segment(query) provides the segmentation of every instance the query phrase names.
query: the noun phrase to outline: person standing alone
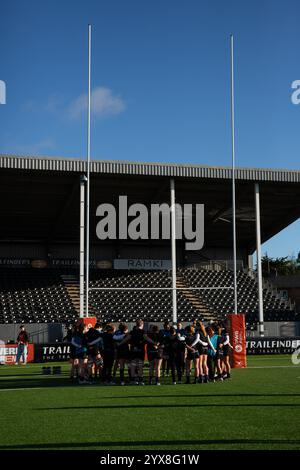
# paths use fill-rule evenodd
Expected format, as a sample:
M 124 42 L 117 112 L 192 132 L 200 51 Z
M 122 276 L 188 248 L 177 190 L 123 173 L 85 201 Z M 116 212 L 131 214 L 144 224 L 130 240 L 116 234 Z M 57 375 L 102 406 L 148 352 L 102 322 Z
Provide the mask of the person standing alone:
M 16 365 L 20 364 L 20 360 L 22 356 L 22 364 L 26 366 L 27 360 L 27 349 L 29 340 L 29 336 L 25 329 L 25 325 L 21 325 L 20 330 L 20 332 L 17 338 L 17 343 L 18 345 L 17 350 L 16 361 L 15 365 Z

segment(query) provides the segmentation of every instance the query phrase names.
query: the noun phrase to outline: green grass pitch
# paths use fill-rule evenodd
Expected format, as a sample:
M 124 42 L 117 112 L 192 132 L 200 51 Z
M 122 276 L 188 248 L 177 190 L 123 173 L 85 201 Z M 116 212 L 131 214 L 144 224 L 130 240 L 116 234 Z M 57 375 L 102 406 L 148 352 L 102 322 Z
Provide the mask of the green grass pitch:
M 63 364 L 62 376 L 41 376 L 41 364 L 22 366 L 0 366 L 0 450 L 37 449 L 74 449 L 129 450 L 136 449 L 147 450 L 252 449 L 300 449 L 300 366 L 292 365 L 290 356 L 258 356 L 248 358 L 248 369 L 232 371 L 233 380 L 199 385 L 127 386 L 86 386 L 70 385 L 68 378 L 69 365 Z

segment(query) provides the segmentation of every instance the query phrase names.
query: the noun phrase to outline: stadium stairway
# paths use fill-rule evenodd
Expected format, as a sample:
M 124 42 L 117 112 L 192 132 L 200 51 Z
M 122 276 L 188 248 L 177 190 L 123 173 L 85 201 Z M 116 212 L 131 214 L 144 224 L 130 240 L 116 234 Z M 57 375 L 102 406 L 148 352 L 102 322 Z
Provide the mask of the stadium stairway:
M 72 323 L 79 315 L 80 305 L 78 271 L 73 269 L 54 269 L 10 268 L 2 267 L 0 271 L 0 323 Z M 130 322 L 139 317 L 151 322 L 161 322 L 172 319 L 172 290 L 160 290 L 156 288 L 169 288 L 172 284 L 171 271 L 141 271 L 137 272 L 112 270 L 90 270 L 90 287 L 121 288 L 145 288 L 149 290 L 126 291 L 122 290 L 94 290 L 90 291 L 89 316 L 96 316 L 99 320 L 115 322 L 122 321 Z M 228 313 L 232 313 L 234 300 L 232 287 L 233 283 L 233 272 L 228 270 L 218 271 L 191 268 L 179 268 L 177 272 L 177 289 L 178 320 L 188 322 L 196 318 L 207 320 L 225 319 Z M 264 281 L 263 289 L 264 315 L 265 321 L 284 322 L 300 320 L 300 313 L 296 311 L 295 306 L 289 299 L 283 298 L 281 293 L 268 281 Z M 244 271 L 237 271 L 238 289 L 238 312 L 245 313 L 247 325 L 256 325 L 258 321 L 258 288 L 255 273 L 250 274 Z M 186 290 L 186 287 L 207 287 L 210 289 L 198 290 Z
M 71 274 L 62 274 L 61 277 L 65 286 L 66 289 L 69 295 L 69 297 L 78 315 L 80 314 L 80 305 L 79 288 L 79 284 L 78 280 L 76 276 Z
M 205 321 L 216 321 L 216 316 L 211 308 L 209 307 L 197 296 L 195 294 L 192 290 L 185 290 L 186 287 L 190 287 L 180 273 L 177 273 L 176 286 L 178 289 L 182 289 L 181 292 L 182 294 L 193 306 L 199 314 L 200 317 Z
M 64 284 L 70 299 L 74 308 L 78 314 L 79 317 L 80 315 L 80 291 L 78 277 L 74 274 L 61 274 L 61 278 Z M 97 316 L 97 312 L 93 306 L 89 303 L 89 316 Z
M 227 314 L 232 313 L 234 300 L 233 295 L 233 290 L 228 290 L 228 286 L 233 286 L 233 272 L 229 270 L 214 271 L 212 270 L 200 270 L 192 268 L 182 268 L 178 271 L 183 278 L 187 286 L 196 287 L 210 287 L 210 290 L 194 291 L 194 296 L 199 298 L 202 303 L 210 308 L 214 312 L 218 319 L 225 319 Z M 295 310 L 295 305 L 289 300 L 284 299 L 280 292 L 276 290 L 272 283 L 263 281 L 263 290 L 264 316 L 265 321 L 298 321 L 299 315 Z M 258 322 L 258 285 L 255 273 L 251 274 L 240 269 L 237 273 L 238 301 L 238 308 L 239 312 L 246 314 L 246 322 L 252 324 Z

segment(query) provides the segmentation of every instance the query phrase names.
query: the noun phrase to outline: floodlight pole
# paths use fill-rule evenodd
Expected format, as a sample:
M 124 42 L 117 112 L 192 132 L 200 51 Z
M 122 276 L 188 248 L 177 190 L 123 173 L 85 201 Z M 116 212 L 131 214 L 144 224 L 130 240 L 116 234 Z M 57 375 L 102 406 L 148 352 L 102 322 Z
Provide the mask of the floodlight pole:
M 91 138 L 91 42 L 92 28 L 90 24 L 88 26 L 88 99 L 87 122 L 87 180 L 86 203 L 86 280 L 86 295 L 85 316 L 88 317 L 89 313 L 89 281 L 90 247 L 90 160 Z
M 234 101 L 234 40 L 233 35 L 230 36 L 231 50 L 231 129 L 232 151 L 232 220 L 233 242 L 233 262 L 234 284 L 234 313 L 237 314 L 238 312 L 237 286 L 237 258 L 236 235 L 236 207 L 235 184 L 235 124 Z
M 171 178 L 170 183 L 171 210 L 171 246 L 172 268 L 172 300 L 173 322 L 174 326 L 177 322 L 177 306 L 176 273 L 176 217 L 175 194 L 175 182 L 173 178 Z
M 261 252 L 261 235 L 260 212 L 260 191 L 259 184 L 255 183 L 255 204 L 256 226 L 256 238 L 257 260 L 257 269 L 258 287 L 259 321 L 259 330 L 260 336 L 264 336 L 264 322 L 263 299 L 263 294 L 262 275 Z
M 84 315 L 84 272 L 85 250 L 85 244 L 84 240 L 85 234 L 85 192 L 86 176 L 81 175 L 80 180 L 80 245 L 79 268 L 80 273 L 79 278 L 79 283 L 80 311 L 80 317 L 82 318 Z

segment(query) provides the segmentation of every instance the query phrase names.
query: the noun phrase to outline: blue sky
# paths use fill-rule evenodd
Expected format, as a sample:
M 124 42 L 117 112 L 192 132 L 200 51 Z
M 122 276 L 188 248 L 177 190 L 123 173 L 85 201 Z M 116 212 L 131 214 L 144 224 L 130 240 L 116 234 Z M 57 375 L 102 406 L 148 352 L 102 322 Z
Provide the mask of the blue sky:
M 92 125 L 92 156 L 96 159 L 104 159 L 169 162 L 221 165 L 230 165 L 229 34 L 235 34 L 236 102 L 236 157 L 238 166 L 274 167 L 299 169 L 300 106 L 291 103 L 291 83 L 300 77 L 298 48 L 300 28 L 299 23 L 300 5 L 297 0 L 206 1 L 202 0 L 84 0 L 2 1 L 0 24 L 0 78 L 7 84 L 7 104 L 0 107 L 0 153 L 78 157 L 84 155 L 86 147 L 85 96 L 87 85 L 87 23 L 93 24 L 93 96 L 95 104 Z M 300 225 L 299 221 L 264 246 L 270 256 L 281 256 L 299 252 Z

